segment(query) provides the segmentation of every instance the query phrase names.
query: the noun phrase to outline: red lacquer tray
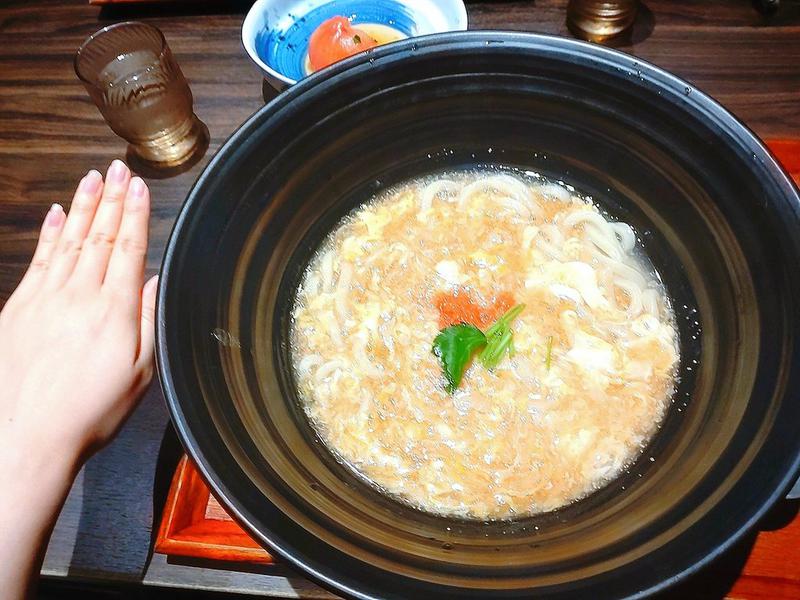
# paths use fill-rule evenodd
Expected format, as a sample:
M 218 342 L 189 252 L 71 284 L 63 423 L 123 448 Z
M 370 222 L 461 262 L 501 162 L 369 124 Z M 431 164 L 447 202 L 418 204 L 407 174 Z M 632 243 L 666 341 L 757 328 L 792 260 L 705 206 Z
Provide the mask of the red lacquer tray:
M 273 563 L 271 556 L 245 533 L 240 527 L 225 511 L 211 494 L 193 463 L 184 455 L 180 461 L 172 481 L 155 544 L 155 551 L 162 554 L 219 560 L 258 563 Z
M 769 140 L 766 142 L 768 146 L 787 172 L 791 175 L 798 184 L 800 184 L 800 140 L 791 140 L 778 139 L 774 140 Z
M 272 557 L 246 534 L 225 511 L 211 494 L 191 461 L 184 455 L 174 475 L 155 545 L 155 551 L 163 554 L 217 560 L 257 563 L 273 563 Z M 740 576 L 727 596 L 739 600 L 800 600 L 800 515 L 789 524 L 775 531 L 764 531 L 759 534 Z M 788 140 L 772 140 L 767 145 L 800 185 L 800 141 Z
M 212 560 L 268 564 L 273 562 L 271 556 L 247 535 L 224 510 L 210 493 L 192 462 L 183 455 L 174 476 L 155 545 L 155 551 L 163 554 Z M 800 596 L 800 516 L 796 516 L 791 523 L 775 531 L 760 532 L 738 579 L 726 597 L 737 600 L 797 600 Z

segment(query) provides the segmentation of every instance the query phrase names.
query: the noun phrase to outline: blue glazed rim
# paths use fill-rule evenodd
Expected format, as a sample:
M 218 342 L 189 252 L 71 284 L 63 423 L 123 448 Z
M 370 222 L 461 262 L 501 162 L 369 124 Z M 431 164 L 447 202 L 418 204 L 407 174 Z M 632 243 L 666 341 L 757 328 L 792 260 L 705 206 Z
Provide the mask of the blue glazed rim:
M 266 0 L 256 0 L 244 20 L 241 32 L 242 43 L 250 57 L 262 71 L 267 80 L 279 90 L 307 77 L 304 67 L 308 38 L 317 26 L 327 18 L 343 14 L 349 17 L 353 23 L 375 23 L 389 26 L 410 37 L 466 30 L 468 25 L 468 16 L 464 2 L 453 0 L 452 13 L 440 13 L 446 24 L 431 25 L 415 18 L 415 11 L 408 8 L 406 0 L 334 0 L 301 15 L 287 14 L 279 18 L 280 27 L 264 24 L 257 28 L 253 23 L 266 14 L 268 8 Z M 291 38 L 292 48 L 288 48 L 287 36 Z M 354 6 L 359 8 L 360 13 L 355 13 Z M 276 30 L 275 36 L 270 33 L 272 29 Z M 393 11 L 386 11 L 388 5 Z
M 347 16 L 353 25 L 366 24 L 381 24 L 395 29 L 406 37 L 417 35 L 417 25 L 411 12 L 405 4 L 396 0 L 334 0 L 313 9 L 302 16 L 296 18 L 281 29 L 273 28 L 261 31 L 256 35 L 255 48 L 260 58 L 275 71 L 287 78 L 297 81 L 309 75 L 304 70 L 310 35 L 325 21 L 336 16 Z

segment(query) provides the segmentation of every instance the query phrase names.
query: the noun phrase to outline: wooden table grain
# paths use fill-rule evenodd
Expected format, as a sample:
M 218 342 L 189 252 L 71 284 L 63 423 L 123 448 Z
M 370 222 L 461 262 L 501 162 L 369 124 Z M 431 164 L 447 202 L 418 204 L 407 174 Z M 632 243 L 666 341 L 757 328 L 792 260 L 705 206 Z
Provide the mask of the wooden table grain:
M 147 178 L 154 201 L 148 271 L 157 271 L 171 226 L 194 179 L 224 140 L 263 103 L 260 75 L 241 47 L 239 31 L 248 2 L 230 1 L 98 8 L 80 0 L 23 1 L 5 0 L 0 6 L 0 306 L 12 292 L 30 258 L 41 219 L 52 202 L 69 203 L 74 184 L 90 168 L 104 169 L 114 158 L 125 158 L 125 143 L 108 129 L 72 71 L 72 55 L 84 38 L 102 26 L 128 19 L 146 20 L 162 29 L 194 92 L 196 114 L 210 127 L 211 143 L 205 158 L 187 172 L 170 178 Z M 54 533 L 42 572 L 52 578 L 82 578 L 106 582 L 140 582 L 146 585 L 239 591 L 263 596 L 325 598 L 331 595 L 283 567 L 266 567 L 246 573 L 203 565 L 169 563 L 163 556 L 150 556 L 151 537 L 166 474 L 177 451 L 160 391 L 154 386 L 117 440 L 89 462 L 76 481 Z M 762 137 L 800 138 L 800 3 L 783 1 L 781 11 L 767 19 L 754 11 L 749 0 L 645 0 L 630 38 L 619 45 L 620 49 L 667 68 L 718 99 Z M 564 22 L 566 0 L 470 2 L 468 8 L 471 28 L 510 29 L 568 35 Z M 722 597 L 740 571 L 749 547 L 746 543 L 709 571 L 701 583 L 688 587 L 681 597 Z

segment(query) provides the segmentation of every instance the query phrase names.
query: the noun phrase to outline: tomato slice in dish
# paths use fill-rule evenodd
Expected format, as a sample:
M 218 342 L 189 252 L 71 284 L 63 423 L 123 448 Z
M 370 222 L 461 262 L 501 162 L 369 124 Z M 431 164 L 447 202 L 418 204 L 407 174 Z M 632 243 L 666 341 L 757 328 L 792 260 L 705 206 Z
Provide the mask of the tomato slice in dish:
M 374 47 L 378 45 L 376 40 L 361 30 L 352 26 L 349 20 L 341 15 L 324 21 L 312 34 L 309 41 L 308 53 L 311 70 L 316 71 L 343 59 Z

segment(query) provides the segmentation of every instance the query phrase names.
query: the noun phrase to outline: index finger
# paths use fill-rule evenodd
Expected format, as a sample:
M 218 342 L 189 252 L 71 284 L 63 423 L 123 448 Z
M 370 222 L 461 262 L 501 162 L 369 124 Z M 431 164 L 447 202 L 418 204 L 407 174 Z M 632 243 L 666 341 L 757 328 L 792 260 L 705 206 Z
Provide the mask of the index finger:
M 131 181 L 124 202 L 122 218 L 117 238 L 114 243 L 103 286 L 127 296 L 138 301 L 141 288 L 147 253 L 150 206 L 149 190 L 141 178 L 135 176 Z

